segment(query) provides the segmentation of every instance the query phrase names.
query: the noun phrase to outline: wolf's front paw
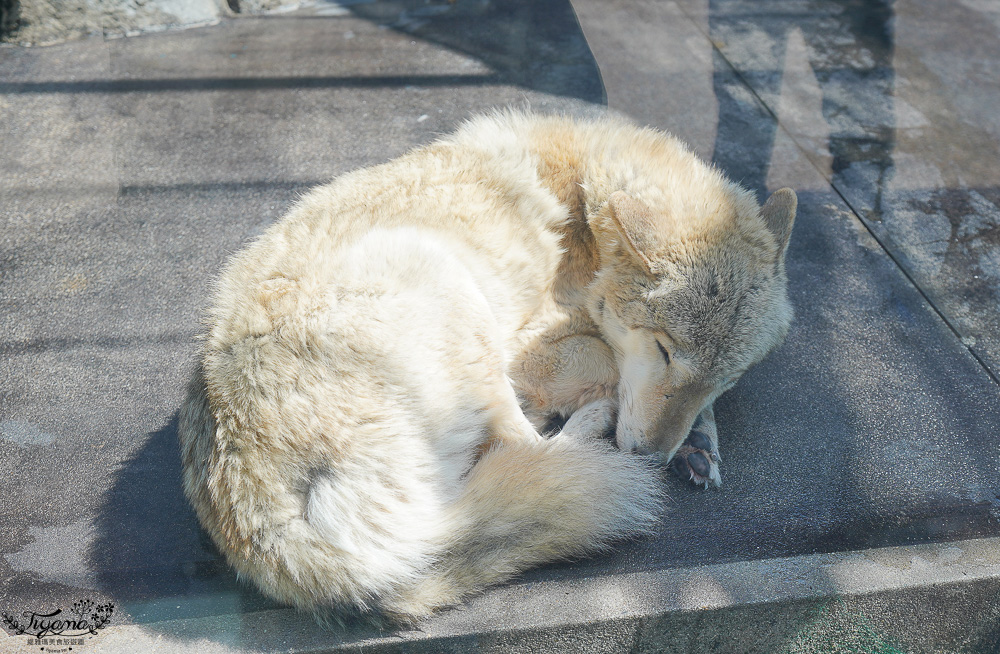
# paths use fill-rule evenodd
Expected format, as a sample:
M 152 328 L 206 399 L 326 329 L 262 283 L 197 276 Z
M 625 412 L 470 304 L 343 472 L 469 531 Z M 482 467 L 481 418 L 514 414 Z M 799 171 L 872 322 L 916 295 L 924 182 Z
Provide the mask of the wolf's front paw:
M 720 459 L 717 446 L 705 432 L 695 428 L 690 433 L 688 437 L 677 451 L 671 464 L 674 471 L 683 478 L 692 482 L 697 485 L 704 485 L 707 490 L 708 485 L 721 486 L 721 478 L 719 467 Z
M 603 398 L 589 403 L 576 410 L 561 428 L 560 436 L 580 440 L 599 439 L 610 433 L 614 433 L 617 407 L 616 402 L 611 398 Z

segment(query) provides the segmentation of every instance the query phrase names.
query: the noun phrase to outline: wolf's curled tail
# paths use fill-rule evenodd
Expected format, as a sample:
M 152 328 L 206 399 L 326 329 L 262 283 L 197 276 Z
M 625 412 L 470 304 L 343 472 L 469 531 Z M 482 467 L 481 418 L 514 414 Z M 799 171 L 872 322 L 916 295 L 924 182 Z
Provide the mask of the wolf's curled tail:
M 362 613 L 380 614 L 403 622 L 416 619 L 539 564 L 599 551 L 615 540 L 653 530 L 658 517 L 661 493 L 657 470 L 646 458 L 624 454 L 600 439 L 576 439 L 564 433 L 548 439 L 504 441 L 484 452 L 467 472 L 457 496 L 443 499 L 435 477 L 417 452 L 406 466 L 390 460 L 400 452 L 346 466 L 314 467 L 306 472 L 308 487 L 283 484 L 270 463 L 241 456 L 240 437 L 214 419 L 201 372 L 191 382 L 179 424 L 185 469 L 185 489 L 206 529 L 240 575 L 256 583 L 266 594 L 323 616 Z

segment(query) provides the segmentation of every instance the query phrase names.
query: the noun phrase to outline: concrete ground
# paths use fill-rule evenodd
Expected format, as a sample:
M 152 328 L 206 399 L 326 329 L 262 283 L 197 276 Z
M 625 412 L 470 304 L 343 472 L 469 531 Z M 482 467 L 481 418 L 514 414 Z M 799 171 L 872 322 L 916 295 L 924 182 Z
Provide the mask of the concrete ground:
M 417 1 L 319 3 L 291 13 L 225 19 L 213 27 L 120 39 L 91 38 L 44 48 L 0 47 L 0 471 L 0 611 L 12 617 L 69 608 L 80 599 L 116 605 L 107 626 L 72 651 L 270 652 L 274 651 L 941 652 L 1000 652 L 1000 170 L 1000 11 L 992 3 L 707 0 L 458 0 L 454 3 Z M 800 210 L 787 261 L 797 320 L 786 343 L 718 402 L 724 486 L 707 492 L 665 476 L 671 500 L 657 537 L 625 544 L 606 556 L 541 568 L 405 632 L 381 632 L 359 625 L 326 630 L 237 582 L 204 536 L 181 493 L 175 421 L 210 280 L 228 255 L 282 214 L 300 192 L 347 170 L 385 160 L 454 127 L 472 112 L 510 105 L 590 116 L 605 106 L 670 131 L 760 194 L 788 184 L 799 192 Z M 25 635 L 0 636 L 0 651 L 40 651 Z

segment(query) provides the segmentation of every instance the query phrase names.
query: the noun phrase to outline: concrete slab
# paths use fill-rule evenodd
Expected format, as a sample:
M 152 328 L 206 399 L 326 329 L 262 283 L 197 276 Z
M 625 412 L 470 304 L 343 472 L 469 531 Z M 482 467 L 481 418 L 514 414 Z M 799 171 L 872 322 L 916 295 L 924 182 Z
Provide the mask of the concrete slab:
M 348 169 L 382 161 L 451 128 L 470 112 L 510 103 L 586 115 L 600 110 L 604 89 L 579 27 L 565 2 L 460 2 L 410 22 L 417 5 L 371 2 L 336 12 L 240 19 L 202 30 L 113 41 L 87 40 L 46 49 L 0 49 L 0 110 L 14 147 L 0 152 L 2 242 L 0 296 L 0 502 L 0 609 L 8 613 L 66 607 L 83 598 L 116 604 L 113 624 L 87 646 L 106 651 L 327 651 L 335 648 L 389 651 L 545 650 L 614 651 L 826 651 L 858 643 L 917 651 L 987 651 L 1000 640 L 999 591 L 993 555 L 1000 529 L 999 387 L 828 182 L 814 156 L 778 118 L 808 101 L 795 94 L 768 105 L 706 40 L 710 29 L 687 4 L 578 0 L 575 4 L 615 108 L 678 132 L 760 191 L 787 183 L 800 191 L 801 209 L 788 260 L 798 320 L 785 346 L 747 376 L 718 404 L 725 486 L 709 493 L 665 477 L 672 500 L 657 537 L 624 545 L 608 556 L 543 568 L 405 633 L 324 630 L 239 584 L 204 537 L 181 494 L 175 422 L 208 283 L 227 255 L 279 216 L 302 190 Z M 26 647 L 23 636 L 0 642 L 0 648 Z
M 104 651 L 126 653 L 155 645 L 179 652 L 216 652 L 229 654 L 255 651 L 332 652 L 358 650 L 389 652 L 633 652 L 696 652 L 707 651 L 812 653 L 851 652 L 989 651 L 998 635 L 981 616 L 995 618 L 1000 611 L 995 601 L 1000 590 L 1000 540 L 990 539 L 948 543 L 641 572 L 594 578 L 587 577 L 507 586 L 471 601 L 466 610 L 450 612 L 414 630 L 385 635 L 359 629 L 334 633 L 317 631 L 289 610 L 260 611 L 239 626 L 213 618 L 195 618 L 155 624 L 154 636 L 147 627 L 109 628 L 98 641 Z M 935 624 L 934 651 L 926 642 L 927 630 L 914 630 L 915 619 Z M 980 593 L 968 593 L 970 580 L 983 582 Z M 191 634 L 212 634 L 212 641 L 190 641 Z M 482 615 L 498 616 L 485 624 Z M 287 639 L 293 629 L 298 638 Z

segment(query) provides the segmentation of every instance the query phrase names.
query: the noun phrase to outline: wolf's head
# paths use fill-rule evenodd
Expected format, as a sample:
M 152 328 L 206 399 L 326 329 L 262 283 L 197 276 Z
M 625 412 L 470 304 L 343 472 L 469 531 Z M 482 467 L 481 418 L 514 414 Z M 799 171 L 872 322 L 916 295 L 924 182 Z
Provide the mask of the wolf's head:
M 784 258 L 796 210 L 796 195 L 791 189 L 780 189 L 760 208 L 750 194 L 727 182 L 708 197 L 686 203 L 616 191 L 590 221 L 600 247 L 600 269 L 591 286 L 589 310 L 615 352 L 620 373 L 617 439 L 620 448 L 673 456 L 701 412 L 784 339 L 793 314 L 788 300 Z

